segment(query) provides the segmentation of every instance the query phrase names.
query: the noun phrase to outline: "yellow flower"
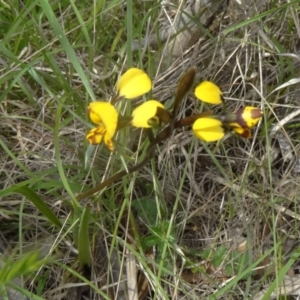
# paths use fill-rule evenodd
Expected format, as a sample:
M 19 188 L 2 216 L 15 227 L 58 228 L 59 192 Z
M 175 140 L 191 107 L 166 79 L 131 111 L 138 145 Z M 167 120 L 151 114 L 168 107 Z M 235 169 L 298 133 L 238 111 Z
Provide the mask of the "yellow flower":
M 132 121 L 132 125 L 139 128 L 148 128 L 152 127 L 153 123 L 157 123 L 156 124 L 160 123 L 160 119 L 157 114 L 159 108 L 165 110 L 165 109 L 164 105 L 159 102 L 155 100 L 150 100 L 146 102 L 145 102 L 136 108 L 132 113 L 132 117 L 133 117 Z
M 232 130 L 236 133 L 244 138 L 249 138 L 251 137 L 251 133 L 249 129 L 250 128 L 244 128 L 240 126 L 236 123 L 230 123 L 229 125 Z
M 117 87 L 118 95 L 127 99 L 132 99 L 142 95 L 146 93 L 151 89 L 152 85 L 151 81 L 148 75 L 143 71 L 137 68 L 132 68 L 128 70 L 121 76 L 121 77 L 117 84 Z
M 247 106 L 241 108 L 234 112 L 229 114 L 225 116 L 224 122 L 236 133 L 241 136 L 245 138 L 249 138 L 251 136 L 250 129 L 256 125 L 261 119 L 263 115 L 263 113 L 259 108 Z
M 99 125 L 97 128 L 93 128 L 86 136 L 87 140 L 93 145 L 100 144 L 104 137 L 104 142 L 109 149 L 113 152 L 113 146 L 112 139 L 115 133 L 117 128 L 118 118 L 118 113 L 113 105 L 107 102 L 101 101 L 90 102 L 90 104 L 88 107 L 88 111 L 90 119 L 96 124 Z
M 218 86 L 213 83 L 209 81 L 204 81 L 198 85 L 195 90 L 195 96 L 200 100 L 207 103 L 214 104 L 221 104 L 224 100 L 222 94 L 222 92 Z
M 112 151 L 114 150 L 113 144 L 111 140 L 107 134 L 106 135 L 106 130 L 104 126 L 102 125 L 101 125 L 96 128 L 94 128 L 86 135 L 86 139 L 91 143 L 89 144 L 95 145 L 100 144 L 102 141 L 104 136 L 104 142 L 111 152 Z
M 217 141 L 223 138 L 225 134 L 225 133 L 222 122 L 219 120 L 211 118 L 198 118 L 194 123 L 192 127 L 193 131 L 197 138 L 206 142 L 212 142 Z
M 259 122 L 263 115 L 263 112 L 259 108 L 248 106 L 247 106 L 239 109 L 233 113 L 235 116 L 235 120 L 234 120 L 240 127 L 247 128 L 251 128 L 255 126 Z

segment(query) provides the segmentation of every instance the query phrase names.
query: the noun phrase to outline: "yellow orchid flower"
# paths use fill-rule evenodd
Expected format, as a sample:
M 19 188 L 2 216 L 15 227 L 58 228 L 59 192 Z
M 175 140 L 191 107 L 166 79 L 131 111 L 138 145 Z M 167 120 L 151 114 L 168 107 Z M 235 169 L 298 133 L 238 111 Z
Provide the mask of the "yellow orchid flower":
M 197 86 L 196 86 L 194 94 L 200 100 L 207 103 L 214 104 L 221 104 L 224 100 L 222 94 L 222 92 L 218 86 L 213 83 L 209 81 L 204 81 Z
M 134 127 L 143 128 L 148 128 L 152 127 L 153 123 L 157 123 L 156 124 L 160 123 L 160 119 L 157 114 L 159 108 L 165 110 L 165 109 L 164 105 L 159 102 L 155 100 L 150 100 L 145 102 L 139 106 L 132 112 L 132 116 L 133 118 L 131 122 Z
M 111 152 L 112 151 L 114 150 L 113 144 L 111 140 L 106 133 L 106 130 L 104 126 L 102 125 L 92 129 L 86 136 L 86 139 L 91 143 L 89 144 L 95 145 L 100 144 L 102 141 L 104 136 L 104 142 Z
M 212 142 L 217 141 L 223 138 L 225 134 L 225 133 L 222 122 L 219 120 L 211 118 L 198 118 L 194 123 L 192 127 L 194 133 L 196 137 L 203 141 L 208 142 Z
M 121 77 L 117 84 L 117 87 L 118 95 L 127 99 L 132 99 L 140 96 L 150 91 L 152 84 L 150 79 L 148 75 L 143 71 L 137 68 L 131 68 L 125 72 Z
M 259 108 L 248 106 L 240 108 L 238 110 L 234 112 L 229 114 L 225 117 L 224 122 L 236 133 L 241 136 L 245 138 L 249 138 L 251 136 L 250 129 L 256 125 L 261 119 L 263 115 L 263 112 Z
M 251 137 L 251 133 L 249 128 L 244 128 L 240 126 L 236 123 L 231 123 L 229 124 L 230 128 L 231 129 L 240 136 L 244 138 L 246 138 L 246 139 Z
M 86 139 L 93 145 L 100 144 L 104 137 L 104 142 L 109 149 L 113 152 L 113 146 L 112 139 L 116 131 L 117 127 L 118 117 L 118 113 L 113 105 L 107 102 L 101 101 L 97 101 L 89 103 L 88 110 L 89 116 L 93 123 L 100 125 L 96 128 L 94 128 L 86 135 Z
M 238 125 L 244 128 L 251 128 L 255 126 L 261 119 L 263 115 L 263 114 L 262 110 L 256 107 L 247 106 L 239 109 L 233 113 L 235 116 L 235 122 L 239 124 Z

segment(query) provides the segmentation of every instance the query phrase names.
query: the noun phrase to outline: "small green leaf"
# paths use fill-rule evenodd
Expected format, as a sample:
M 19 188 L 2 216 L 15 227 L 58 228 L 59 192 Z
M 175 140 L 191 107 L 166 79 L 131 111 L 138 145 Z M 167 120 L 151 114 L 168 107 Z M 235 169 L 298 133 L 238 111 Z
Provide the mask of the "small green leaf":
M 24 196 L 33 203 L 40 212 L 52 223 L 59 228 L 63 227 L 60 221 L 45 202 L 31 189 L 25 186 L 21 187 L 19 187 L 13 191 Z
M 15 261 L 10 257 L 11 258 L 6 259 L 4 264 L 3 265 L 3 261 L 0 260 L 0 266 L 1 264 L 0 273 L 0 284 L 5 284 L 10 283 L 13 279 L 26 274 L 32 273 L 36 271 L 44 264 L 45 264 L 46 260 L 39 260 L 38 258 L 39 254 L 36 252 L 32 253 L 29 253 L 23 254 L 20 258 Z

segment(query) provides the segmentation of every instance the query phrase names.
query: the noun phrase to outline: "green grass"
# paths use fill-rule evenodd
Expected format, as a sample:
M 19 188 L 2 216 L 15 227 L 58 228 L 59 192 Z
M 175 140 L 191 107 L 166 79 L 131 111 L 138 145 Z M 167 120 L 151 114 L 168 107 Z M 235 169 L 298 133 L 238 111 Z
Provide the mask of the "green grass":
M 277 128 L 278 137 L 271 128 L 299 109 L 299 84 L 294 80 L 290 86 L 276 89 L 291 80 L 299 78 L 299 41 L 300 35 L 298 2 L 269 1 L 265 5 L 253 0 L 245 10 L 232 0 L 223 17 L 219 14 L 211 27 L 204 29 L 197 19 L 201 32 L 198 44 L 169 64 L 162 51 L 164 43 L 132 51 L 132 41 L 141 39 L 149 34 L 158 34 L 160 19 L 167 20 L 159 1 L 4 1 L 0 5 L 0 126 L 1 164 L 0 219 L 0 298 L 9 299 L 11 291 L 18 291 L 19 300 L 24 294 L 33 299 L 71 299 L 77 295 L 81 299 L 120 299 L 125 294 L 131 299 L 254 299 L 258 292 L 267 294 L 260 299 L 267 299 L 288 279 L 299 266 L 299 172 L 297 168 L 297 156 L 299 140 L 297 115 Z M 76 197 L 117 173 L 141 162 L 147 153 L 148 141 L 145 133 L 129 127 L 119 131 L 115 139 L 116 151 L 111 154 L 103 145 L 90 147 L 84 137 L 92 126 L 86 111 L 89 102 L 98 99 L 107 100 L 114 95 L 116 81 L 131 65 L 145 70 L 154 82 L 153 92 L 136 100 L 118 102 L 118 110 L 127 116 L 142 99 L 156 98 L 171 108 L 179 78 L 192 66 L 196 67 L 198 81 L 205 79 L 214 80 L 223 90 L 228 110 L 234 110 L 244 105 L 260 106 L 264 111 L 264 120 L 247 141 L 229 133 L 221 142 L 205 144 L 195 139 L 189 127 L 176 130 L 168 140 L 157 147 L 155 158 L 138 171 L 120 178 L 94 194 L 83 199 Z M 190 93 L 179 110 L 179 118 L 212 108 L 201 103 Z M 297 298 L 286 286 L 280 294 Z M 130 294 L 137 284 L 140 298 Z M 171 6 L 165 9 L 176 13 L 179 7 Z M 135 262 L 131 266 L 128 259 L 133 255 Z

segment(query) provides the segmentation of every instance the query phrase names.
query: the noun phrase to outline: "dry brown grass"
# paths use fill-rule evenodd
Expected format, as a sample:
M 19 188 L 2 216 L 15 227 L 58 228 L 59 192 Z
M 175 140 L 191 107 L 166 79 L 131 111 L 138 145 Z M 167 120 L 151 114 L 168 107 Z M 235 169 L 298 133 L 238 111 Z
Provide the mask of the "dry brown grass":
M 165 299 L 166 295 L 171 299 L 213 299 L 214 293 L 218 299 L 252 299 L 267 282 L 287 275 L 297 278 L 299 267 L 297 261 L 284 272 L 283 268 L 298 250 L 299 240 L 299 180 L 298 129 L 287 125 L 300 123 L 297 114 L 286 124 L 276 127 L 282 119 L 299 110 L 299 83 L 293 80 L 289 86 L 274 90 L 300 75 L 300 21 L 298 3 L 288 5 L 280 1 L 251 1 L 240 6 L 232 0 L 224 13 L 217 16 L 210 30 L 215 40 L 202 33 L 199 40 L 168 66 L 155 70 L 157 55 L 151 52 L 143 56 L 141 50 L 133 54 L 133 65 L 140 61 L 154 76 L 153 98 L 161 100 L 169 107 L 179 79 L 186 70 L 193 66 L 197 67 L 198 79 L 211 79 L 223 89 L 228 111 L 247 105 L 261 107 L 265 113 L 264 121 L 254 130 L 252 139 L 244 140 L 228 134 L 220 144 L 205 145 L 195 140 L 189 128 L 180 129 L 158 149 L 155 162 L 133 175 L 115 183 L 97 196 L 85 200 L 94 209 L 90 229 L 93 264 L 90 270 L 83 270 L 78 267 L 75 234 L 65 233 L 74 227 L 82 211 L 76 216 L 68 188 L 75 194 L 96 184 L 138 159 L 137 154 L 121 144 L 137 144 L 137 134 L 121 133 L 117 140 L 120 150 L 112 156 L 103 148 L 96 153 L 88 170 L 84 169 L 86 121 L 84 111 L 89 98 L 82 83 L 82 78 L 74 69 L 47 20 L 43 20 L 40 45 L 33 37 L 24 53 L 16 52 L 16 61 L 7 56 L 0 57 L 2 98 L 0 123 L 1 133 L 2 198 L 0 204 L 2 251 L 9 253 L 16 248 L 16 258 L 29 249 L 40 250 L 43 256 L 52 255 L 70 270 L 49 261 L 37 276 L 26 277 L 23 284 L 26 289 L 38 295 L 38 283 L 44 288 L 39 295 L 44 299 L 103 299 L 74 272 L 79 273 L 109 295 L 115 294 L 118 299 L 125 299 L 127 285 L 122 285 L 120 270 L 126 268 L 125 253 L 134 254 L 139 272 L 139 286 L 147 283 L 148 292 L 140 295 L 140 299 Z M 106 45 L 114 38 L 99 37 L 102 50 L 75 43 L 76 53 L 97 98 L 106 98 L 111 94 L 125 56 L 121 49 L 126 40 L 125 32 L 116 43 L 114 50 Z M 172 227 L 172 232 L 166 232 L 166 239 L 175 237 L 174 241 L 163 241 L 155 255 L 150 246 L 147 250 L 132 246 L 128 234 L 141 239 L 153 234 L 153 226 L 131 203 L 145 196 L 153 206 L 158 216 L 156 225 L 161 231 Z M 67 222 L 60 232 L 24 197 L 10 191 L 17 185 L 26 185 L 33 189 L 62 221 Z M 114 36 L 125 22 L 118 24 L 118 13 L 121 19 L 125 3 L 104 7 L 99 13 L 104 23 L 103 10 L 114 19 L 102 30 Z M 71 32 L 66 36 L 76 43 L 78 25 L 74 13 L 67 5 L 64 10 L 56 10 L 57 17 Z M 199 103 L 189 94 L 180 113 L 180 117 L 185 117 L 199 110 Z M 58 70 L 48 61 L 41 46 L 53 54 Z M 217 267 L 212 264 L 218 249 L 226 249 Z M 131 209 L 139 232 L 130 232 L 132 224 L 128 221 Z M 33 63 L 37 74 L 22 72 L 27 64 Z M 133 11 L 140 16 L 135 9 L 147 10 L 147 4 L 135 4 Z M 244 259 L 243 263 L 230 255 L 237 250 Z M 224 283 L 237 283 L 219 294 Z M 212 253 L 207 259 L 199 254 L 210 249 Z M 269 251 L 257 269 L 255 263 Z M 235 264 L 233 273 L 227 270 L 230 264 Z M 17 37 L 10 37 L 11 44 L 16 43 Z M 238 277 L 248 268 L 247 276 Z M 107 289 L 103 286 L 114 284 L 114 288 Z M 140 154 L 146 146 L 140 143 Z M 14 35 L 22 34 L 21 26 Z M 58 105 L 62 105 L 62 112 L 58 113 Z M 80 13 L 86 17 L 86 8 Z M 72 30 L 67 22 L 74 23 Z M 21 77 L 13 83 L 15 76 Z M 295 295 L 295 289 L 288 294 Z

